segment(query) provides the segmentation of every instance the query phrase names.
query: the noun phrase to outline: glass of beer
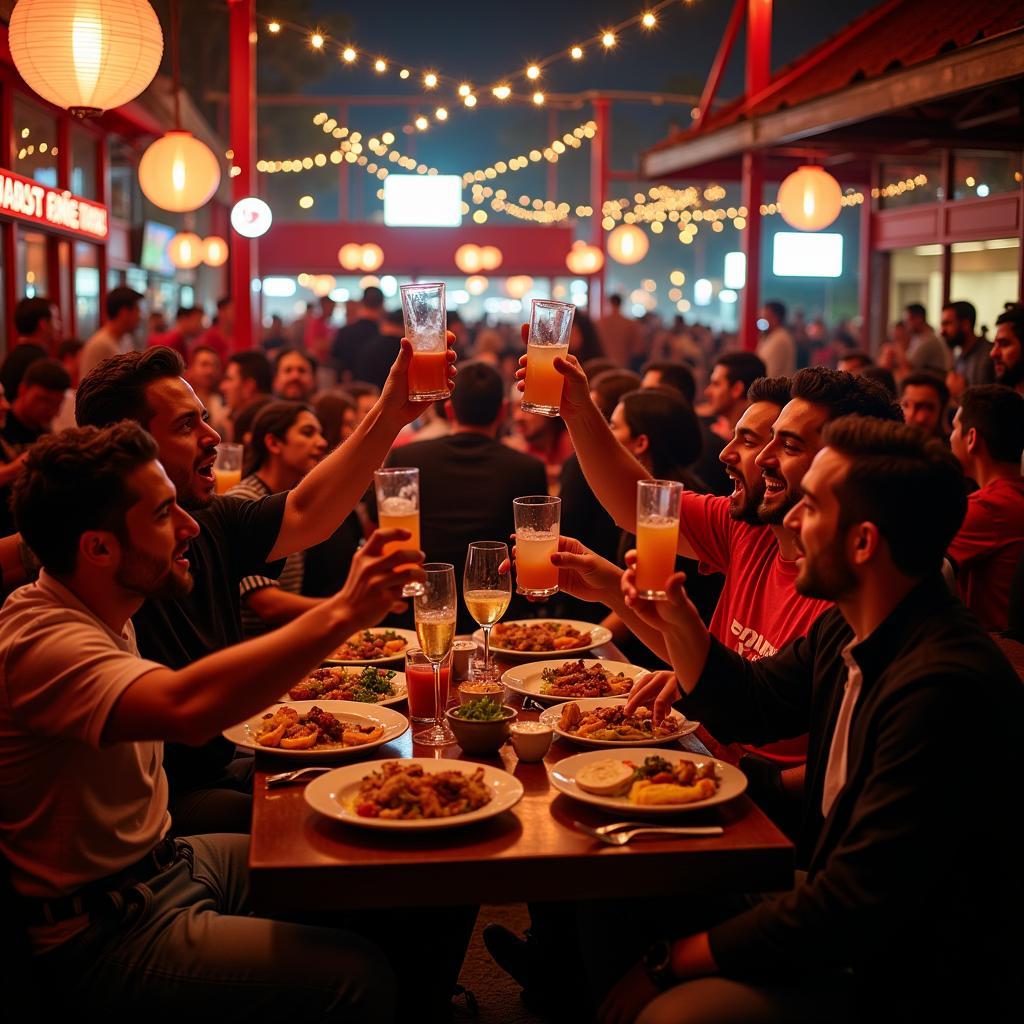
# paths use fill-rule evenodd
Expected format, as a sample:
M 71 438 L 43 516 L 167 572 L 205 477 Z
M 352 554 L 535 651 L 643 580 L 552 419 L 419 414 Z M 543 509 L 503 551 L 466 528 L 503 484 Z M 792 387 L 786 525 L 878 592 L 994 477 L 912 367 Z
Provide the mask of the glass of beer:
M 674 573 L 679 533 L 679 510 L 683 486 L 680 482 L 665 480 L 642 480 L 637 482 L 637 542 L 636 587 L 640 597 L 652 600 L 666 600 L 665 581 Z
M 554 358 L 567 356 L 572 322 L 576 307 L 571 303 L 535 299 L 532 304 L 530 326 L 527 349 L 527 360 L 524 399 L 521 406 L 524 410 L 551 417 L 558 417 L 564 378 L 553 366 Z
M 214 465 L 215 488 L 217 494 L 223 494 L 241 481 L 244 446 L 240 444 L 228 443 L 222 443 L 217 446 L 216 459 Z
M 400 286 L 405 325 L 405 335 L 413 346 L 413 355 L 409 370 L 409 398 L 416 401 L 443 399 L 449 396 L 446 325 L 445 283 L 416 283 Z
M 418 723 L 435 722 L 439 716 L 436 704 L 438 695 L 434 690 L 433 668 L 429 660 L 419 648 L 409 648 L 406 653 L 406 664 L 405 669 L 409 715 L 411 720 Z M 447 706 L 451 679 L 451 654 L 440 665 L 440 680 L 441 716 Z
M 484 666 L 482 676 L 485 680 L 491 677 L 489 658 L 489 635 L 494 624 L 499 621 L 507 609 L 511 598 L 511 580 L 509 572 L 500 573 L 499 568 L 509 557 L 508 546 L 502 542 L 481 541 L 469 544 L 464 574 L 463 600 L 472 617 L 481 627 L 484 637 Z
M 409 531 L 412 535 L 410 540 L 390 542 L 384 546 L 383 555 L 402 549 L 420 549 L 420 501 L 418 468 L 406 468 L 399 467 L 376 470 L 374 475 L 379 527 L 383 529 L 400 528 Z M 412 597 L 423 592 L 423 584 L 414 582 L 406 585 L 402 592 L 404 596 Z
M 445 703 L 442 699 L 441 666 L 451 653 L 456 627 L 457 601 L 454 566 L 446 563 L 425 563 L 423 567 L 426 577 L 423 593 L 414 597 L 414 613 L 416 630 L 422 652 L 430 662 L 433 673 L 435 700 L 435 718 L 433 727 L 414 734 L 413 741 L 430 746 L 442 746 L 455 742 L 455 738 L 445 718 Z
M 560 498 L 543 495 L 520 497 L 513 501 L 516 539 L 516 561 L 517 593 L 540 598 L 558 593 L 558 569 L 551 561 L 551 556 L 557 551 L 560 529 Z

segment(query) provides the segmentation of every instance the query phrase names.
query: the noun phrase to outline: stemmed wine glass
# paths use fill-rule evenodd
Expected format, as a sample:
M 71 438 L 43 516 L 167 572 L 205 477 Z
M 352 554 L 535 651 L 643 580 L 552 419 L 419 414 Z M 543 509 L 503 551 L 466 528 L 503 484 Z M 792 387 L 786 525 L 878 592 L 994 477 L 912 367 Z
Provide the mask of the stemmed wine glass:
M 414 596 L 414 613 L 416 630 L 422 652 L 430 662 L 433 670 L 435 698 L 435 721 L 433 726 L 414 735 L 414 741 L 425 745 L 442 746 L 455 742 L 455 737 L 445 718 L 445 709 L 441 694 L 441 664 L 452 649 L 456 627 L 457 600 L 454 565 L 445 563 L 427 563 L 422 566 L 426 576 L 422 593 Z
M 472 617 L 482 629 L 484 637 L 484 658 L 483 679 L 490 679 L 489 646 L 489 635 L 494 624 L 499 621 L 507 609 L 511 598 L 511 576 L 509 571 L 499 572 L 500 566 L 509 560 L 508 546 L 502 542 L 480 541 L 469 544 L 464 574 L 464 602 Z

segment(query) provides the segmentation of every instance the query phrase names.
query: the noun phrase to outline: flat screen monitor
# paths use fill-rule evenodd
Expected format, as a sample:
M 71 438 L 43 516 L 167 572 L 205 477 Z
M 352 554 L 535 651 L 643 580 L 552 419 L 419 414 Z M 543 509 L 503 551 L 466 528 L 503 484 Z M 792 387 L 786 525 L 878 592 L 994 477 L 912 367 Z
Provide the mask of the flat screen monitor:
M 384 180 L 384 223 L 389 226 L 414 226 L 457 227 L 461 225 L 462 182 L 458 175 L 407 175 L 391 174 Z
M 150 221 L 145 221 L 143 227 L 139 265 L 144 269 L 171 276 L 175 274 L 175 268 L 168 255 L 167 250 L 168 245 L 177 232 L 175 228 L 158 222 Z
M 778 277 L 808 277 L 839 278 L 842 273 L 843 247 L 843 235 L 838 233 L 780 232 L 774 235 L 773 252 L 773 274 Z

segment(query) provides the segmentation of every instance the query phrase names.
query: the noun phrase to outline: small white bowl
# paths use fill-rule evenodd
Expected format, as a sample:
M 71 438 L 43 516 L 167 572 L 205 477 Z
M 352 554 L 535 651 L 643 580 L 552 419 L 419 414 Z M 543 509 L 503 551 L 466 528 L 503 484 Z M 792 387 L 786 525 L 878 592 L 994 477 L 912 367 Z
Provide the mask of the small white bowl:
M 543 760 L 551 746 L 554 736 L 553 729 L 538 722 L 513 722 L 510 728 L 510 736 L 513 747 L 519 759 L 525 762 L 538 762 Z

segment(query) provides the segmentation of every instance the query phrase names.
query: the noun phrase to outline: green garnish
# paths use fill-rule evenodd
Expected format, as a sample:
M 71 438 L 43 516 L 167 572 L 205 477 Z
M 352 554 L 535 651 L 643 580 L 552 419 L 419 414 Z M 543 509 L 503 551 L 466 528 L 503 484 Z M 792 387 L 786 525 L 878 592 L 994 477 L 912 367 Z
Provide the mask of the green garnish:
M 376 703 L 380 698 L 395 696 L 395 691 L 391 681 L 396 673 L 390 670 L 383 670 L 370 666 L 366 666 L 360 675 L 352 692 L 352 699 L 357 702 Z
M 501 704 L 486 697 L 482 697 L 462 705 L 453 712 L 460 718 L 472 721 L 493 721 L 504 717 L 506 713 Z

